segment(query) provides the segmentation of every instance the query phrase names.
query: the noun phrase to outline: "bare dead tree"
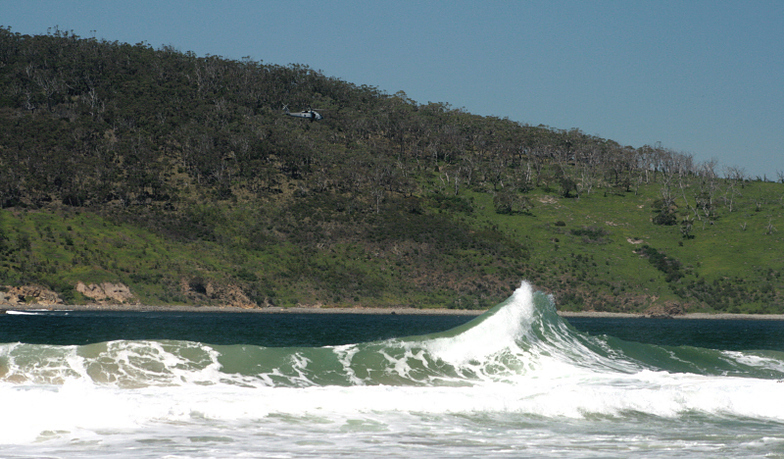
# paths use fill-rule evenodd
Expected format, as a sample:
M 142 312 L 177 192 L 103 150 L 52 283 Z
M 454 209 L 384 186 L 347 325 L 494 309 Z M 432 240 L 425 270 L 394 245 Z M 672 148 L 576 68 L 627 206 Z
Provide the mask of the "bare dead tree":
M 725 175 L 727 186 L 724 197 L 725 205 L 727 205 L 729 211 L 732 212 L 735 200 L 736 197 L 742 195 L 738 189 L 739 184 L 742 188 L 742 184 L 745 179 L 745 173 L 743 169 L 736 166 L 725 167 Z

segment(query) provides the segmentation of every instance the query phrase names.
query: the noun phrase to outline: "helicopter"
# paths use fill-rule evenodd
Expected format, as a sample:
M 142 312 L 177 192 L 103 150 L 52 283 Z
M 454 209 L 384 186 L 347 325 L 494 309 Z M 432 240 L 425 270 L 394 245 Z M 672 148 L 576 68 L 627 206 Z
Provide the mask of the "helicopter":
M 293 117 L 309 119 L 311 122 L 321 120 L 323 119 L 323 116 L 309 107 L 308 109 L 293 113 L 288 110 L 288 105 L 284 105 L 284 113 L 285 115 Z

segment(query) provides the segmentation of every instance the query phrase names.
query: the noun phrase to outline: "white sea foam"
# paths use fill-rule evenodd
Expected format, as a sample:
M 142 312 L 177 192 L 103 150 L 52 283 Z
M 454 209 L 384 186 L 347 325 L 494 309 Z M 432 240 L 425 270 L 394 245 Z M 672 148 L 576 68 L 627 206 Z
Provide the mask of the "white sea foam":
M 97 385 L 75 377 L 60 385 L 15 385 L 7 382 L 0 384 L 0 398 L 3 402 L 4 414 L 0 423 L 0 444 L 33 443 L 46 436 L 68 438 L 99 435 L 103 432 L 135 432 L 170 425 L 197 425 L 209 423 L 250 425 L 283 416 L 287 419 L 310 419 L 316 417 L 329 424 L 344 424 L 350 419 L 370 417 L 380 422 L 396 413 L 405 413 L 442 419 L 447 415 L 479 416 L 492 415 L 536 416 L 551 419 L 589 419 L 594 416 L 609 416 L 621 419 L 635 413 L 673 419 L 688 415 L 723 416 L 784 422 L 784 385 L 768 380 L 643 371 L 637 374 L 592 374 L 584 371 L 569 378 L 540 376 L 515 384 L 495 382 L 462 387 L 373 386 L 277 387 L 246 387 L 225 384 L 205 385 L 192 382 L 176 386 L 155 386 L 133 389 Z

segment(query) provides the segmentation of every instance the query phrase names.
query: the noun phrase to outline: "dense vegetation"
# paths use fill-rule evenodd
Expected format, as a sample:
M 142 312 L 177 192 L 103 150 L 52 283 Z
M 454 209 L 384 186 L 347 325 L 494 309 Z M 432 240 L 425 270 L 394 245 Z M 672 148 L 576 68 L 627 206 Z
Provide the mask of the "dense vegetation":
M 0 29 L 0 286 L 39 285 L 52 289 L 68 302 L 85 302 L 75 283 L 124 282 L 141 302 L 155 304 L 243 302 L 262 306 L 299 304 L 485 308 L 506 297 L 524 278 L 555 295 L 560 308 L 677 313 L 683 311 L 784 312 L 782 239 L 784 184 L 745 177 L 741 169 L 694 163 L 690 156 L 657 146 L 631 147 L 584 133 L 473 115 L 444 103 L 417 104 L 402 92 L 390 95 L 374 87 L 349 83 L 300 65 L 282 66 L 183 53 L 171 48 L 85 39 L 57 30 L 45 36 L 27 36 Z M 297 108 L 312 106 L 323 110 L 326 119 L 314 123 L 281 115 L 284 104 Z

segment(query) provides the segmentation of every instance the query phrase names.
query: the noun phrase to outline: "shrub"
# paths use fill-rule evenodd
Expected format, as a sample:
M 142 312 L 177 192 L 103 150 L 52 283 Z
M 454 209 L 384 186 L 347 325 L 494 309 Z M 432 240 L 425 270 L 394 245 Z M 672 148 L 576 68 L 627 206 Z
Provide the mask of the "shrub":
M 665 274 L 665 280 L 669 283 L 676 282 L 685 275 L 680 271 L 681 263 L 677 260 L 668 256 L 652 247 L 644 245 L 634 252 L 647 258 L 649 263 Z
M 611 241 L 606 237 L 611 234 L 605 229 L 593 226 L 588 226 L 577 229 L 573 229 L 569 232 L 574 236 L 581 237 L 584 243 L 588 243 L 605 244 Z

